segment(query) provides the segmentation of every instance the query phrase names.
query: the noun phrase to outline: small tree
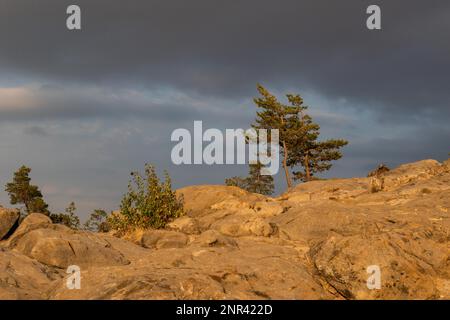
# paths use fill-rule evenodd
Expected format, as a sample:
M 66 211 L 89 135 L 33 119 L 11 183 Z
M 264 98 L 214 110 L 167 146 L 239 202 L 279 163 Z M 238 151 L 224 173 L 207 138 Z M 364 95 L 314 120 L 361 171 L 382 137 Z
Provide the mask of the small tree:
M 65 209 L 65 213 L 50 214 L 50 217 L 53 223 L 58 224 L 62 224 L 70 228 L 75 229 L 79 229 L 80 227 L 80 221 L 79 217 L 75 214 L 76 208 L 75 203 L 71 202 L 67 208 Z
M 249 175 L 246 180 L 247 180 L 247 188 L 246 190 L 250 192 L 257 193 L 265 195 L 269 195 L 273 194 L 274 190 L 274 180 L 272 176 L 268 175 L 261 175 L 261 170 L 264 166 L 259 162 L 256 164 L 251 164 L 249 167 Z
M 145 169 L 145 177 L 143 177 L 137 172 L 132 173 L 132 179 L 129 184 L 128 189 L 128 193 L 123 197 L 120 209 L 120 214 L 112 214 L 109 220 L 113 229 L 124 231 L 130 227 L 149 228 L 154 228 L 156 229 L 165 227 L 167 223 L 183 214 L 183 202 L 182 198 L 178 198 L 172 189 L 170 176 L 165 171 L 165 181 L 161 183 L 152 165 L 146 164 Z
M 259 161 L 257 164 L 253 164 L 249 165 L 249 174 L 246 178 L 238 177 L 233 177 L 225 180 L 225 184 L 228 186 L 235 186 L 245 190 L 253 193 L 257 193 L 265 195 L 269 195 L 273 194 L 274 190 L 274 181 L 272 176 L 268 175 L 261 175 L 261 170 L 263 166 Z
M 277 98 L 259 84 L 258 90 L 262 97 L 254 99 L 256 106 L 263 110 L 257 112 L 256 123 L 252 126 L 256 129 L 279 129 L 281 152 L 283 156 L 282 164 L 284 169 L 288 188 L 292 187 L 292 183 L 288 167 L 294 168 L 298 166 L 302 167 L 304 171 L 293 171 L 295 180 L 309 181 L 313 179 L 314 174 L 331 169 L 331 161 L 340 159 L 342 155 L 339 149 L 349 143 L 342 139 L 332 139 L 321 142 L 318 141 L 320 133 L 320 126 L 312 121 L 312 118 L 305 112 L 308 108 L 303 102 L 302 96 L 298 95 L 286 94 L 289 105 L 285 105 L 279 102 Z
M 27 215 L 34 212 L 49 215 L 48 206 L 44 200 L 41 192 L 37 186 L 31 184 L 31 179 L 29 176 L 31 169 L 25 166 L 21 166 L 14 174 L 12 182 L 6 184 L 5 191 L 9 193 L 10 198 L 10 202 L 12 205 L 21 204 L 25 205 L 25 212 Z
M 109 225 L 107 221 L 108 215 L 106 211 L 99 209 L 95 209 L 91 214 L 88 220 L 85 222 L 84 227 L 85 230 L 96 232 L 108 232 L 110 228 L 109 229 Z
M 306 182 L 311 181 L 316 173 L 319 173 L 330 169 L 332 165 L 331 161 L 340 159 L 343 156 L 339 149 L 348 144 L 348 141 L 341 139 L 331 139 L 324 141 L 317 141 L 320 135 L 320 126 L 312 120 L 311 116 L 305 113 L 308 107 L 303 105 L 303 99 L 298 95 L 287 95 L 289 102 L 294 106 L 299 108 L 298 120 L 295 123 L 297 135 L 289 137 L 291 145 L 296 146 L 292 148 L 287 161 L 287 164 L 292 167 L 299 166 L 304 169 L 301 171 L 293 171 L 294 179 Z
M 282 161 L 282 165 L 284 169 L 286 181 L 288 188 L 292 188 L 292 181 L 288 167 L 288 161 L 291 150 L 297 147 L 293 141 L 292 137 L 299 136 L 302 129 L 299 125 L 298 116 L 299 113 L 304 107 L 300 105 L 284 105 L 278 101 L 278 99 L 262 86 L 258 84 L 257 89 L 261 96 L 253 100 L 259 109 L 255 122 L 252 127 L 256 129 L 279 129 L 279 138 L 281 146 Z

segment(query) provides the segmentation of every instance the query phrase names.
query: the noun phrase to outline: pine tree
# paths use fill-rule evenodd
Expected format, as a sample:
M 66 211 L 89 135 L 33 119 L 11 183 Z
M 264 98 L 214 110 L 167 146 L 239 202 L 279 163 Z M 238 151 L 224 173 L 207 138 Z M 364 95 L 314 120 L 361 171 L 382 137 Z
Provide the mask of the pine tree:
M 290 144 L 294 146 L 288 158 L 287 163 L 290 167 L 301 166 L 304 171 L 293 171 L 294 179 L 304 181 L 311 181 L 316 173 L 322 172 L 330 169 L 332 165 L 331 161 L 340 159 L 343 156 L 339 149 L 348 144 L 348 141 L 341 139 L 331 139 L 324 141 L 317 141 L 320 135 L 320 126 L 312 120 L 310 116 L 304 112 L 309 108 L 303 105 L 303 99 L 298 95 L 287 95 L 289 102 L 294 106 L 299 108 L 298 120 L 295 124 L 297 127 L 297 135 L 290 136 Z
M 12 205 L 21 204 L 25 205 L 25 211 L 27 215 L 31 213 L 40 213 L 44 214 L 49 215 L 48 206 L 44 200 L 41 192 L 37 186 L 31 184 L 31 179 L 29 176 L 31 169 L 25 166 L 21 166 L 14 174 L 12 182 L 6 184 L 5 191 L 9 193 L 10 198 L 10 202 Z
M 263 166 L 259 161 L 257 164 L 253 164 L 249 165 L 249 176 L 244 178 L 240 177 L 233 177 L 225 180 L 225 184 L 228 186 L 235 186 L 245 190 L 253 193 L 257 193 L 265 195 L 272 195 L 274 191 L 274 181 L 272 176 L 268 175 L 261 175 L 261 169 Z
M 331 161 L 340 159 L 343 156 L 339 149 L 348 144 L 347 140 L 339 139 L 332 139 L 324 141 L 318 141 L 320 134 L 320 126 L 305 112 L 308 108 L 300 95 L 286 94 L 289 105 L 285 105 L 279 102 L 276 97 L 263 87 L 258 84 L 258 90 L 262 97 L 254 99 L 255 104 L 262 110 L 257 112 L 256 123 L 251 126 L 256 129 L 278 129 L 279 131 L 282 159 L 282 163 L 285 173 L 288 188 L 292 187 L 292 183 L 288 166 L 292 169 L 298 166 L 302 167 L 303 171 L 294 171 L 293 173 L 296 180 L 308 181 L 312 180 L 315 174 L 330 169 L 332 165 Z
M 246 183 L 247 187 L 246 190 L 250 192 L 257 193 L 265 195 L 269 195 L 273 194 L 274 190 L 274 180 L 272 176 L 268 175 L 261 175 L 261 170 L 264 166 L 259 162 L 256 164 L 251 164 L 249 167 L 249 175 L 246 179 Z
M 255 122 L 252 126 L 255 129 L 265 129 L 269 130 L 274 129 L 279 129 L 279 137 L 281 148 L 281 153 L 283 157 L 282 163 L 288 188 L 292 187 L 292 180 L 289 173 L 288 164 L 289 154 L 294 147 L 297 147 L 291 142 L 293 141 L 292 137 L 298 135 L 301 128 L 298 125 L 298 115 L 302 108 L 303 107 L 297 105 L 287 106 L 279 102 L 275 96 L 262 86 L 258 84 L 257 89 L 261 96 L 261 97 L 254 99 L 256 106 L 262 110 L 257 112 L 257 116 Z

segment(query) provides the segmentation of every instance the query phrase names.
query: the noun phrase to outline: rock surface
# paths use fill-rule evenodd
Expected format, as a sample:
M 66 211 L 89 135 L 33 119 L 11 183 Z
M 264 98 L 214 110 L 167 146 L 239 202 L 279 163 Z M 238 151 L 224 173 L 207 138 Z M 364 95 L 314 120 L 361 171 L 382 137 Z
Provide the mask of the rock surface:
M 6 238 L 13 231 L 15 227 L 17 227 L 20 216 L 20 215 L 19 211 L 15 210 L 11 210 L 5 209 L 0 207 L 0 240 L 2 240 Z
M 274 198 L 248 193 L 236 187 L 214 186 L 194 186 L 181 189 L 177 192 L 184 197 L 187 214 L 171 223 L 166 230 L 137 231 L 122 238 L 115 237 L 111 234 L 100 234 L 71 230 L 63 226 L 53 225 L 47 217 L 37 214 L 29 215 L 7 240 L 0 241 L 0 299 L 450 299 L 450 168 L 449 161 L 442 164 L 432 159 L 404 165 L 378 175 L 377 188 L 373 188 L 373 177 L 315 181 L 299 185 L 281 196 Z M 77 264 L 81 269 L 81 289 L 69 290 L 66 285 L 66 267 Z M 367 283 L 370 276 L 367 269 L 374 266 L 380 269 L 380 289 L 369 289 Z M 12 224 L 0 214 L 0 226 Z

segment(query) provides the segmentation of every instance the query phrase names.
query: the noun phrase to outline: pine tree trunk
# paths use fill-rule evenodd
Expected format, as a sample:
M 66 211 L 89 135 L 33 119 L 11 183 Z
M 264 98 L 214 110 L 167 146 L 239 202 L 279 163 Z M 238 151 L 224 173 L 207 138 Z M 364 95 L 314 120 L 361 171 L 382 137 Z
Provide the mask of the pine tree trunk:
M 283 141 L 283 148 L 284 152 L 283 161 L 283 166 L 285 173 L 287 185 L 287 186 L 289 190 L 292 186 L 292 183 L 287 166 L 287 162 L 288 152 L 287 147 L 285 141 Z
M 28 201 L 24 203 L 25 205 L 26 214 L 28 215 L 32 213 L 29 211 L 31 211 L 29 206 L 29 202 Z
M 306 182 L 311 181 L 311 178 L 309 164 L 309 159 L 308 154 L 306 154 L 305 159 L 305 164 L 304 162 L 305 170 L 305 178 Z
M 25 196 L 22 198 L 24 198 L 23 202 L 25 206 L 26 213 L 27 215 L 31 214 L 30 201 L 29 197 L 27 195 L 23 195 Z

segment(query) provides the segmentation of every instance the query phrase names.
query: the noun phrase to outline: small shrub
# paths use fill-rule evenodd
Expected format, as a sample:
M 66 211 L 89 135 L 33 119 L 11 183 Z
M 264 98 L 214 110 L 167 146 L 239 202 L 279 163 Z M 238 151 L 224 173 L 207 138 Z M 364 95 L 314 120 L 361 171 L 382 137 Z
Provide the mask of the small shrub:
M 121 203 L 120 214 L 112 214 L 108 220 L 112 229 L 120 231 L 125 231 L 131 228 L 142 228 L 144 229 L 153 228 L 157 229 L 165 227 L 169 222 L 183 214 L 183 198 L 178 198 L 172 189 L 170 176 L 165 171 L 165 181 L 161 183 L 152 165 L 146 164 L 145 169 L 145 177 L 143 177 L 137 172 L 132 173 L 132 179 L 129 184 L 128 191 L 124 196 Z
M 377 168 L 372 171 L 368 173 L 367 177 L 378 177 L 390 171 L 390 168 L 384 164 L 382 162 Z
M 79 217 L 75 214 L 76 208 L 75 203 L 71 202 L 67 208 L 65 209 L 65 213 L 51 213 L 50 216 L 49 216 L 53 223 L 57 224 L 61 224 L 73 229 L 79 229 L 80 227 L 80 222 Z

